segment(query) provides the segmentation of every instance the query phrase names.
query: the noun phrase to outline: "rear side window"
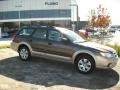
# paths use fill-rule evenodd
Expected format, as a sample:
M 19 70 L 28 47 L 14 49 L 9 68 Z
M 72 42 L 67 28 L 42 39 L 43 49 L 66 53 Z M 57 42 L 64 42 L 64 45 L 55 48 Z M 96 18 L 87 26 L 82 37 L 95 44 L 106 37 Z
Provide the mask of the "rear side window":
M 22 29 L 22 31 L 20 31 L 19 35 L 22 36 L 29 36 L 33 33 L 34 29 L 30 28 L 26 28 Z
M 42 39 L 46 39 L 47 35 L 47 30 L 43 29 L 37 29 L 33 35 L 33 38 Z

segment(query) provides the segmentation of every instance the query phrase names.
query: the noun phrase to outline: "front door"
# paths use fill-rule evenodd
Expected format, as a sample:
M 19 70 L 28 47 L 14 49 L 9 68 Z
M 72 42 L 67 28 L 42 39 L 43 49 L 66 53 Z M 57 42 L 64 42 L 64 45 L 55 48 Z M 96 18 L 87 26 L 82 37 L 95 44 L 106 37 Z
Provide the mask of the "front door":
M 49 54 L 58 55 L 59 56 L 66 57 L 70 57 L 71 58 L 74 52 L 73 48 L 72 50 L 72 45 L 68 43 L 63 42 L 62 40 L 63 36 L 59 31 L 55 30 L 48 30 L 48 47 L 46 49 Z

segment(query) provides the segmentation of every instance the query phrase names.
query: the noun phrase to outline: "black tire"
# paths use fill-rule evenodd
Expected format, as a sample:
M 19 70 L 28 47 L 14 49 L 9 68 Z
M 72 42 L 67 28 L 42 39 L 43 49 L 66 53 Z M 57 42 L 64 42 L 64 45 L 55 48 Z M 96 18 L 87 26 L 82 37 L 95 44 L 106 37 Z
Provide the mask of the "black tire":
M 25 46 L 21 46 L 18 51 L 20 60 L 25 61 L 29 61 L 31 57 L 31 54 L 29 49 L 27 49 L 29 48 Z M 25 52 L 26 56 L 27 57 L 23 57 L 22 55 L 22 51 L 24 53 L 25 50 L 26 54 Z
M 95 66 L 95 62 L 94 59 L 92 58 L 92 56 L 85 54 L 80 55 L 76 58 L 76 60 L 75 60 L 75 67 L 76 67 L 76 69 L 81 73 L 83 74 L 88 74 L 94 71 L 96 66 Z M 87 60 L 87 62 L 82 65 L 81 62 L 83 62 L 83 61 Z M 84 69 L 89 69 L 85 71 L 85 70 L 81 70 L 83 66 Z M 86 65 L 88 66 L 86 67 Z M 87 64 L 86 64 L 87 63 Z M 84 64 L 85 64 L 85 65 Z M 88 67 L 88 68 L 87 67 Z

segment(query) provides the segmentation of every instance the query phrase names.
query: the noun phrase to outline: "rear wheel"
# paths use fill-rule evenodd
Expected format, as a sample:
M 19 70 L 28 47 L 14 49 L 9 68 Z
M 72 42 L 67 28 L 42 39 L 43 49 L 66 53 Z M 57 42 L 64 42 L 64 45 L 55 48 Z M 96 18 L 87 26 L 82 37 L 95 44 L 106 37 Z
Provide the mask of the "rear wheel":
M 81 73 L 86 74 L 91 73 L 95 68 L 95 62 L 93 58 L 91 56 L 87 55 L 82 55 L 78 56 L 78 57 L 75 62 L 76 69 Z
M 25 46 L 21 46 L 19 50 L 19 56 L 21 60 L 26 61 L 30 60 L 31 55 L 29 49 Z

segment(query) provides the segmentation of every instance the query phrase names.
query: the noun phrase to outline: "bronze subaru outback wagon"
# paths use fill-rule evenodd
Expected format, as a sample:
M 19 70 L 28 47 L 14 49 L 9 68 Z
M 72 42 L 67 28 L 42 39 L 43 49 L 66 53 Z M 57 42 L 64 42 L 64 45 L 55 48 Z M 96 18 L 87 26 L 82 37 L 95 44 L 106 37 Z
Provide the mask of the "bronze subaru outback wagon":
M 118 56 L 115 50 L 109 47 L 98 44 L 92 42 L 88 42 L 84 40 L 84 39 L 74 32 L 70 30 L 64 28 L 58 27 L 49 27 L 45 26 L 37 27 L 27 27 L 28 26 L 21 28 L 21 29 L 18 33 L 14 35 L 13 41 L 11 45 L 11 48 L 19 53 L 19 56 L 21 60 L 26 61 L 30 60 L 31 56 L 38 56 L 49 59 L 58 60 L 63 61 L 70 62 L 74 63 L 77 70 L 81 73 L 86 74 L 91 72 L 97 68 L 112 68 L 115 66 L 116 66 L 118 60 Z

